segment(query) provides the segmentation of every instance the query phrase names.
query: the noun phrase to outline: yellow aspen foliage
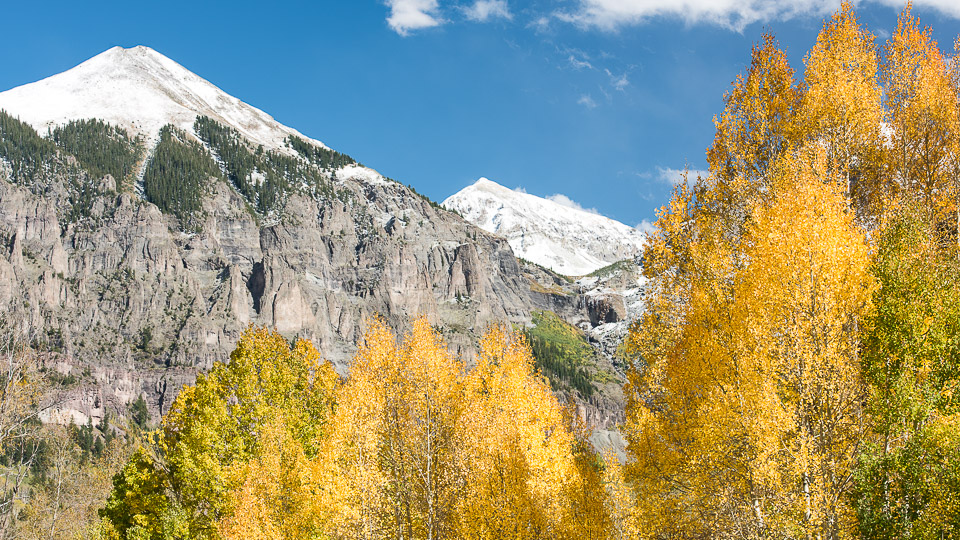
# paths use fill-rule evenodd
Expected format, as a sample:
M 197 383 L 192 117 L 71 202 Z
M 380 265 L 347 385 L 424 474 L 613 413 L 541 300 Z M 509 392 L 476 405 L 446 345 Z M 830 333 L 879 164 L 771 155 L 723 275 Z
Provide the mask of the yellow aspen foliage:
M 573 457 L 577 472 L 568 484 L 569 490 L 566 498 L 569 511 L 566 529 L 573 538 L 620 538 L 623 531 L 627 530 L 628 524 L 623 522 L 627 516 L 621 513 L 626 507 L 626 499 L 621 500 L 616 498 L 623 493 L 620 489 L 626 485 L 622 483 L 614 483 L 613 479 L 622 479 L 622 475 L 618 474 L 621 469 L 617 456 L 610 451 L 599 453 L 593 448 L 588 427 L 580 418 L 572 404 L 564 409 L 567 423 L 575 439 Z
M 746 74 L 739 75 L 725 96 L 725 107 L 721 116 L 714 119 L 716 134 L 713 144 L 706 152 L 711 171 L 718 177 L 720 185 L 729 186 L 730 203 L 738 204 L 743 198 L 740 192 L 755 187 L 765 179 L 770 164 L 788 147 L 794 130 L 792 124 L 801 94 L 794 81 L 794 71 L 772 35 L 764 34 L 761 42 L 753 47 L 750 65 Z
M 313 458 L 318 450 L 315 443 L 327 429 L 327 419 L 331 412 L 337 377 L 329 363 L 321 363 L 318 352 L 307 340 L 299 340 L 291 346 L 281 335 L 265 329 L 251 328 L 243 334 L 228 364 L 216 364 L 208 374 L 199 376 L 196 385 L 184 388 L 163 420 L 161 445 L 169 471 L 170 487 L 178 502 L 189 514 L 190 530 L 192 537 L 217 537 L 217 523 L 234 504 L 233 499 L 243 477 L 233 470 L 258 457 L 263 450 L 264 430 L 282 418 L 287 440 L 297 441 L 306 455 Z
M 813 152 L 813 163 L 790 154 L 778 161 L 771 171 L 772 197 L 755 205 L 736 252 L 741 255 L 734 266 L 707 246 L 687 277 L 685 294 L 670 298 L 655 290 L 651 310 L 634 330 L 633 341 L 645 363 L 630 373 L 627 433 L 631 458 L 624 474 L 634 484 L 642 535 L 653 537 L 697 536 L 750 538 L 768 536 L 835 538 L 852 525 L 840 502 L 848 490 L 855 451 L 863 430 L 860 403 L 863 391 L 855 356 L 856 324 L 866 307 L 870 292 L 867 245 L 863 234 L 856 228 L 835 174 L 831 175 L 824 152 Z M 692 253 L 701 252 L 696 235 L 687 248 Z M 693 220 L 687 226 L 701 230 Z
M 482 339 L 477 367 L 469 372 L 423 318 L 399 341 L 380 319 L 371 322 L 359 346 L 348 378 L 340 384 L 330 365 L 320 363 L 314 348 L 303 340 L 291 346 L 277 333 L 254 328 L 244 334 L 228 365 L 217 365 L 194 386 L 184 389 L 162 423 L 161 455 L 139 452 L 114 482 L 114 493 L 104 515 L 104 536 L 120 538 L 221 538 L 225 539 L 374 538 L 605 538 L 613 534 L 615 512 L 625 512 L 623 497 L 616 508 L 608 506 L 611 491 L 605 487 L 606 466 L 590 448 L 585 432 L 560 405 L 543 377 L 536 372 L 530 349 L 522 336 L 495 326 Z
M 778 423 L 781 430 L 774 449 L 767 447 L 758 454 L 767 466 L 780 461 L 789 466 L 762 478 L 786 474 L 788 489 L 780 494 L 797 497 L 791 504 L 800 510 L 797 522 L 808 537 L 835 538 L 850 527 L 853 519 L 842 503 L 851 486 L 851 475 L 865 430 L 863 403 L 865 389 L 857 358 L 859 321 L 867 314 L 874 283 L 869 273 L 869 250 L 864 234 L 856 227 L 843 194 L 829 178 L 824 155 L 814 162 L 794 161 L 788 155 L 783 164 L 785 189 L 772 205 L 755 210 L 755 225 L 744 249 L 750 262 L 739 285 L 738 320 L 758 376 L 763 378 L 763 392 L 757 396 L 760 407 L 771 412 L 756 418 Z
M 608 454 L 604 456 L 604 466 L 601 479 L 606 498 L 604 503 L 604 507 L 608 513 L 609 527 L 606 537 L 612 540 L 624 540 L 642 538 L 641 529 L 641 521 L 638 514 L 638 505 L 631 485 L 627 480 L 624 473 L 624 466 L 618 461 L 616 456 Z
M 320 529 L 319 516 L 313 509 L 314 492 L 317 488 L 312 481 L 309 464 L 302 445 L 295 441 L 285 426 L 285 418 L 278 416 L 262 429 L 260 447 L 255 458 L 245 463 L 236 463 L 228 473 L 237 477 L 230 482 L 236 486 L 228 498 L 230 507 L 225 511 L 225 516 L 218 524 L 223 539 L 266 539 L 289 540 L 309 537 Z
M 530 349 L 522 337 L 494 326 L 482 339 L 477 366 L 467 373 L 425 321 L 420 319 L 400 344 L 380 320 L 372 321 L 359 347 L 349 378 L 338 393 L 338 404 L 324 448 L 311 469 L 318 489 L 317 512 L 327 523 L 327 534 L 339 538 L 605 538 L 610 528 L 605 494 L 599 481 L 602 468 L 595 455 L 576 438 L 571 422 L 543 379 L 535 371 Z
M 561 408 L 543 379 L 535 375 L 530 349 L 522 336 L 511 334 L 501 327 L 492 327 L 482 339 L 477 365 L 467 379 L 468 408 L 463 425 L 465 450 L 471 465 L 464 496 L 457 511 L 461 536 L 467 538 L 532 538 L 573 537 L 571 508 L 567 505 L 570 490 L 578 481 L 578 472 L 572 451 L 576 442 Z
M 881 88 L 878 79 L 878 57 L 873 35 L 860 26 L 851 3 L 845 0 L 838 12 L 824 24 L 815 44 L 805 59 L 804 87 L 797 127 L 800 139 L 826 149 L 829 165 L 842 176 L 848 196 L 867 201 L 874 199 L 879 179 L 879 164 L 881 160 L 881 128 L 884 118 Z
M 934 217 L 953 205 L 950 201 L 958 170 L 955 163 L 960 137 L 960 107 L 948 62 L 931 36 L 931 28 L 921 28 L 909 3 L 900 16 L 896 30 L 888 41 L 885 48 L 886 58 L 882 70 L 883 79 L 892 132 L 887 162 L 892 176 L 891 197 L 904 196 L 920 202 Z
M 381 321 L 375 319 L 365 334 L 351 368 L 351 376 L 337 395 L 338 405 L 330 436 L 323 445 L 328 458 L 317 466 L 316 476 L 331 483 L 329 491 L 330 499 L 322 511 L 331 518 L 331 535 L 347 538 L 437 538 L 450 536 L 454 522 L 451 512 L 464 475 L 457 450 L 457 425 L 462 405 L 459 376 L 460 366 L 425 320 L 415 322 L 412 331 L 400 346 Z
M 954 290 L 955 252 L 946 240 L 960 224 L 951 220 L 960 192 L 957 82 L 960 78 L 956 60 L 947 60 L 907 7 L 884 51 L 881 90 L 874 37 L 859 25 L 849 1 L 826 23 L 807 59 L 804 79 L 798 90 L 787 83 L 789 71 L 772 69 L 779 54 L 768 37 L 754 52 L 749 72 L 735 81 L 708 155 L 712 174 L 676 188 L 644 250 L 644 273 L 650 279 L 644 315 L 632 327 L 624 348 L 634 363 L 628 373 L 626 434 L 630 459 L 621 471 L 626 493 L 608 489 L 607 507 L 618 523 L 636 523 L 636 536 L 655 538 L 929 538 L 952 537 L 960 527 L 955 392 L 957 367 Z M 764 97 L 777 79 L 785 99 L 779 109 Z M 800 97 L 790 122 L 770 111 L 787 111 L 791 95 Z M 910 233 L 916 206 L 924 234 Z M 624 514 L 619 500 L 635 505 Z

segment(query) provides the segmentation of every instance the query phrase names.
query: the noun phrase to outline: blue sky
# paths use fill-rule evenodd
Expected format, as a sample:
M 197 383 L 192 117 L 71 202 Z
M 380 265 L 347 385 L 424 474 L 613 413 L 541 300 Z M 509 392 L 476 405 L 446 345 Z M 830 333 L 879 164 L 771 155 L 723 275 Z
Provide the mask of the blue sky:
M 705 169 L 704 151 L 713 138 L 712 117 L 721 111 L 723 93 L 749 60 L 750 48 L 765 30 L 775 33 L 798 71 L 824 20 L 839 4 L 838 0 L 322 0 L 310 2 L 10 2 L 4 6 L 5 34 L 0 43 L 0 91 L 59 73 L 115 45 L 147 45 L 168 56 L 233 95 L 270 113 L 273 117 L 440 201 L 481 176 L 543 196 L 561 193 L 582 205 L 632 225 L 654 218 L 656 208 L 666 203 L 677 169 Z M 949 0 L 915 1 L 915 11 L 948 51 L 960 30 L 960 2 Z M 902 3 L 895 0 L 860 1 L 860 19 L 883 39 L 894 29 Z

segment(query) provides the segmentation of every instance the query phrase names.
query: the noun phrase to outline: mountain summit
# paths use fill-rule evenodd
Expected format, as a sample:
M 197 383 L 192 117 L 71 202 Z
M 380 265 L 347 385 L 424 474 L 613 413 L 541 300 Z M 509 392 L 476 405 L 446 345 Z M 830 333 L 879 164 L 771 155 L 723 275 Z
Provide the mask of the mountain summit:
M 298 132 L 275 121 L 271 116 L 231 96 L 172 60 L 148 47 L 139 46 L 131 48 L 114 47 L 65 72 L 0 93 L 0 107 L 30 124 L 42 135 L 49 128 L 75 120 L 97 118 L 154 141 L 163 125 L 172 124 L 190 132 L 197 115 L 207 116 L 224 125 L 234 128 L 247 139 L 271 149 L 283 150 L 285 137 L 292 135 L 307 139 Z
M 584 275 L 615 262 L 632 257 L 639 253 L 646 236 L 637 229 L 593 212 L 505 187 L 486 178 L 480 179 L 442 202 L 444 207 L 458 211 L 464 218 L 485 230 L 505 237 L 518 256 L 568 276 Z

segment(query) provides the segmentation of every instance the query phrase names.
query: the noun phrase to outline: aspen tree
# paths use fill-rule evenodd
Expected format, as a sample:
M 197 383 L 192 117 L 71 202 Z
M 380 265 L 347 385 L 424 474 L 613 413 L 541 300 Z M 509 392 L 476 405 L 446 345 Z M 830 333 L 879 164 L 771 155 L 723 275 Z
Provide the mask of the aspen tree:
M 438 538 L 451 536 L 454 518 L 452 511 L 464 473 L 460 468 L 456 427 L 462 401 L 459 379 L 460 367 L 425 320 L 420 319 L 401 345 L 396 344 L 392 334 L 379 319 L 373 322 L 365 334 L 351 370 L 351 376 L 338 395 L 338 410 L 334 420 L 334 430 L 326 448 L 335 457 L 334 471 L 324 474 L 340 477 L 334 517 L 334 532 L 339 535 L 358 538 Z
M 521 336 L 511 334 L 501 327 L 493 327 L 484 335 L 476 368 L 468 376 L 466 383 L 469 407 L 463 426 L 467 454 L 471 463 L 465 494 L 457 511 L 460 521 L 460 535 L 465 538 L 576 538 L 569 495 L 581 479 L 572 450 L 576 443 L 562 409 L 541 377 L 536 376 L 529 347 Z
M 270 465 L 271 450 L 263 445 L 272 440 L 286 451 L 296 447 L 308 458 L 314 458 L 318 449 L 317 441 L 324 439 L 338 378 L 329 363 L 321 363 L 318 352 L 308 341 L 298 340 L 292 345 L 278 333 L 250 327 L 241 337 L 228 363 L 216 363 L 208 374 L 199 376 L 195 385 L 183 389 L 162 421 L 158 447 L 153 452 L 139 451 L 114 481 L 114 489 L 102 514 L 124 538 L 160 538 L 169 537 L 220 538 L 220 520 L 237 518 L 238 504 L 271 499 L 270 491 L 244 489 L 244 484 L 256 478 L 243 474 L 252 461 L 263 470 Z M 128 530 L 133 526 L 141 526 L 141 537 Z
M 808 148 L 822 147 L 826 149 L 829 165 L 841 175 L 847 196 L 868 206 L 875 199 L 880 175 L 879 165 L 881 158 L 881 126 L 884 121 L 881 89 L 878 78 L 878 57 L 873 35 L 860 26 L 851 3 L 845 0 L 838 11 L 824 25 L 815 44 L 805 59 L 804 86 L 797 126 L 801 139 L 811 143 Z
M 795 83 L 793 69 L 772 35 L 765 33 L 760 43 L 753 45 L 751 63 L 746 74 L 740 74 L 724 97 L 725 107 L 720 117 L 714 119 L 716 133 L 713 144 L 707 151 L 707 160 L 718 184 L 729 185 L 731 204 L 737 204 L 743 200 L 742 192 L 754 190 L 765 182 L 768 170 L 776 158 L 786 149 L 795 133 L 793 122 L 801 94 Z
M 248 461 L 235 464 L 225 473 L 231 477 L 230 484 L 236 486 L 229 494 L 227 508 L 218 523 L 218 532 L 224 540 L 256 538 L 260 539 L 293 540 L 314 536 L 322 530 L 321 514 L 315 512 L 314 494 L 317 490 L 309 473 L 309 463 L 302 445 L 292 437 L 286 428 L 284 415 L 278 415 L 262 428 L 260 445 L 254 457 Z
M 960 134 L 960 110 L 948 63 L 930 35 L 930 28 L 921 28 L 909 4 L 900 15 L 897 28 L 885 46 L 885 59 L 882 72 L 892 134 L 887 162 L 896 184 L 896 190 L 890 195 L 918 199 L 932 216 L 939 216 L 951 203 L 957 170 L 954 163 Z
M 881 285 L 874 295 L 876 310 L 863 324 L 861 364 L 870 389 L 868 404 L 874 437 L 861 454 L 852 501 L 858 513 L 858 531 L 863 538 L 928 538 L 953 537 L 960 533 L 960 405 L 954 396 L 960 384 L 960 270 L 950 250 L 944 251 L 929 211 L 905 209 L 881 231 L 872 270 Z
M 691 535 L 754 537 L 774 536 L 836 538 L 853 525 L 851 516 L 843 512 L 843 498 L 849 490 L 854 456 L 863 432 L 861 405 L 863 388 L 856 362 L 856 323 L 866 308 L 870 287 L 866 241 L 855 225 L 823 152 L 810 164 L 805 152 L 783 156 L 772 170 L 772 199 L 755 204 L 737 252 L 743 254 L 737 266 L 713 257 L 696 232 L 686 249 L 697 257 L 680 303 L 658 292 L 632 339 L 647 365 L 630 373 L 627 435 L 633 462 L 627 466 L 627 477 L 635 483 L 643 531 L 656 538 Z M 699 230 L 701 225 L 692 219 L 689 227 Z M 721 271 L 702 270 L 713 265 Z M 672 217 L 663 216 L 667 227 Z

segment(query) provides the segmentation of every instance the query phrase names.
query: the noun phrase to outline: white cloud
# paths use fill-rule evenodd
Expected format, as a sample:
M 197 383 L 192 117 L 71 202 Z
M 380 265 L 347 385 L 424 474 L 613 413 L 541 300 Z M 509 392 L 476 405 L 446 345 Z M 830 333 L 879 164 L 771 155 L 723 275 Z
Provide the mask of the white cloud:
M 645 219 L 639 223 L 634 227 L 649 236 L 655 232 L 656 228 L 655 222 Z
M 589 109 L 593 109 L 597 107 L 597 104 L 589 94 L 581 95 L 577 102 L 579 104 L 584 106 Z
M 594 66 L 590 63 L 588 59 L 584 58 L 578 58 L 573 54 L 568 55 L 568 61 L 573 68 L 577 70 L 584 69 L 584 68 L 594 70 Z
M 803 15 L 824 15 L 835 11 L 840 7 L 841 0 L 578 0 L 579 4 L 573 11 L 560 12 L 556 14 L 559 19 L 586 27 L 594 27 L 606 30 L 615 30 L 623 26 L 643 23 L 653 18 L 660 17 L 678 18 L 689 24 L 708 23 L 740 31 L 750 23 L 777 20 L 784 20 Z M 914 4 L 943 4 L 942 10 L 951 9 L 960 14 L 960 6 L 954 6 L 955 0 L 922 0 Z M 879 0 L 888 3 L 898 3 L 902 5 L 902 0 Z
M 542 16 L 530 22 L 527 26 L 527 28 L 532 28 L 536 33 L 542 33 L 548 31 L 550 26 L 551 18 L 544 16 Z
M 469 20 L 480 22 L 485 22 L 492 18 L 500 18 L 512 20 L 513 16 L 508 7 L 506 0 L 477 0 L 473 5 L 464 9 L 464 13 Z
M 614 75 L 609 69 L 604 69 L 605 72 L 610 79 L 612 85 L 616 90 L 620 91 L 624 91 L 627 86 L 629 86 L 629 81 L 626 73 L 618 77 Z
M 407 36 L 411 31 L 438 26 L 443 22 L 439 15 L 439 9 L 438 0 L 386 0 L 387 4 L 390 8 L 390 15 L 387 20 L 388 25 L 401 36 Z
M 960 18 L 960 3 L 955 0 L 913 0 L 914 15 L 927 8 L 936 10 L 947 16 L 956 18 Z M 873 0 L 876 2 L 893 8 L 897 10 L 902 10 L 905 4 L 905 0 Z
M 710 24 L 741 32 L 749 24 L 760 22 L 781 21 L 804 16 L 826 16 L 838 10 L 842 0 L 573 0 L 576 5 L 572 9 L 556 12 L 549 16 L 543 15 L 526 25 L 538 32 L 546 32 L 554 18 L 583 27 L 614 31 L 622 27 L 646 23 L 655 18 L 667 18 L 678 19 L 689 25 Z M 391 11 L 386 23 L 401 36 L 407 36 L 413 31 L 441 25 L 448 22 L 441 17 L 440 0 L 383 0 Z M 455 2 L 443 0 L 453 4 L 452 9 L 460 9 L 468 20 L 482 22 L 497 18 L 514 19 L 507 0 L 474 0 L 471 5 L 457 8 Z M 956 0 L 913 0 L 914 12 L 934 10 L 946 16 L 960 19 L 960 3 Z M 862 0 L 870 3 L 884 5 L 900 11 L 904 5 L 904 0 Z M 578 68 L 593 67 L 587 59 L 571 57 L 571 64 Z
M 657 178 L 659 181 L 673 185 L 677 185 L 684 182 L 686 177 L 686 183 L 689 185 L 693 183 L 698 176 L 707 177 L 710 171 L 690 169 L 683 170 L 671 168 L 657 167 L 658 173 Z
M 546 199 L 561 205 L 567 207 L 599 215 L 599 212 L 594 208 L 585 208 L 565 195 L 561 194 L 552 194 L 554 195 L 547 196 Z

